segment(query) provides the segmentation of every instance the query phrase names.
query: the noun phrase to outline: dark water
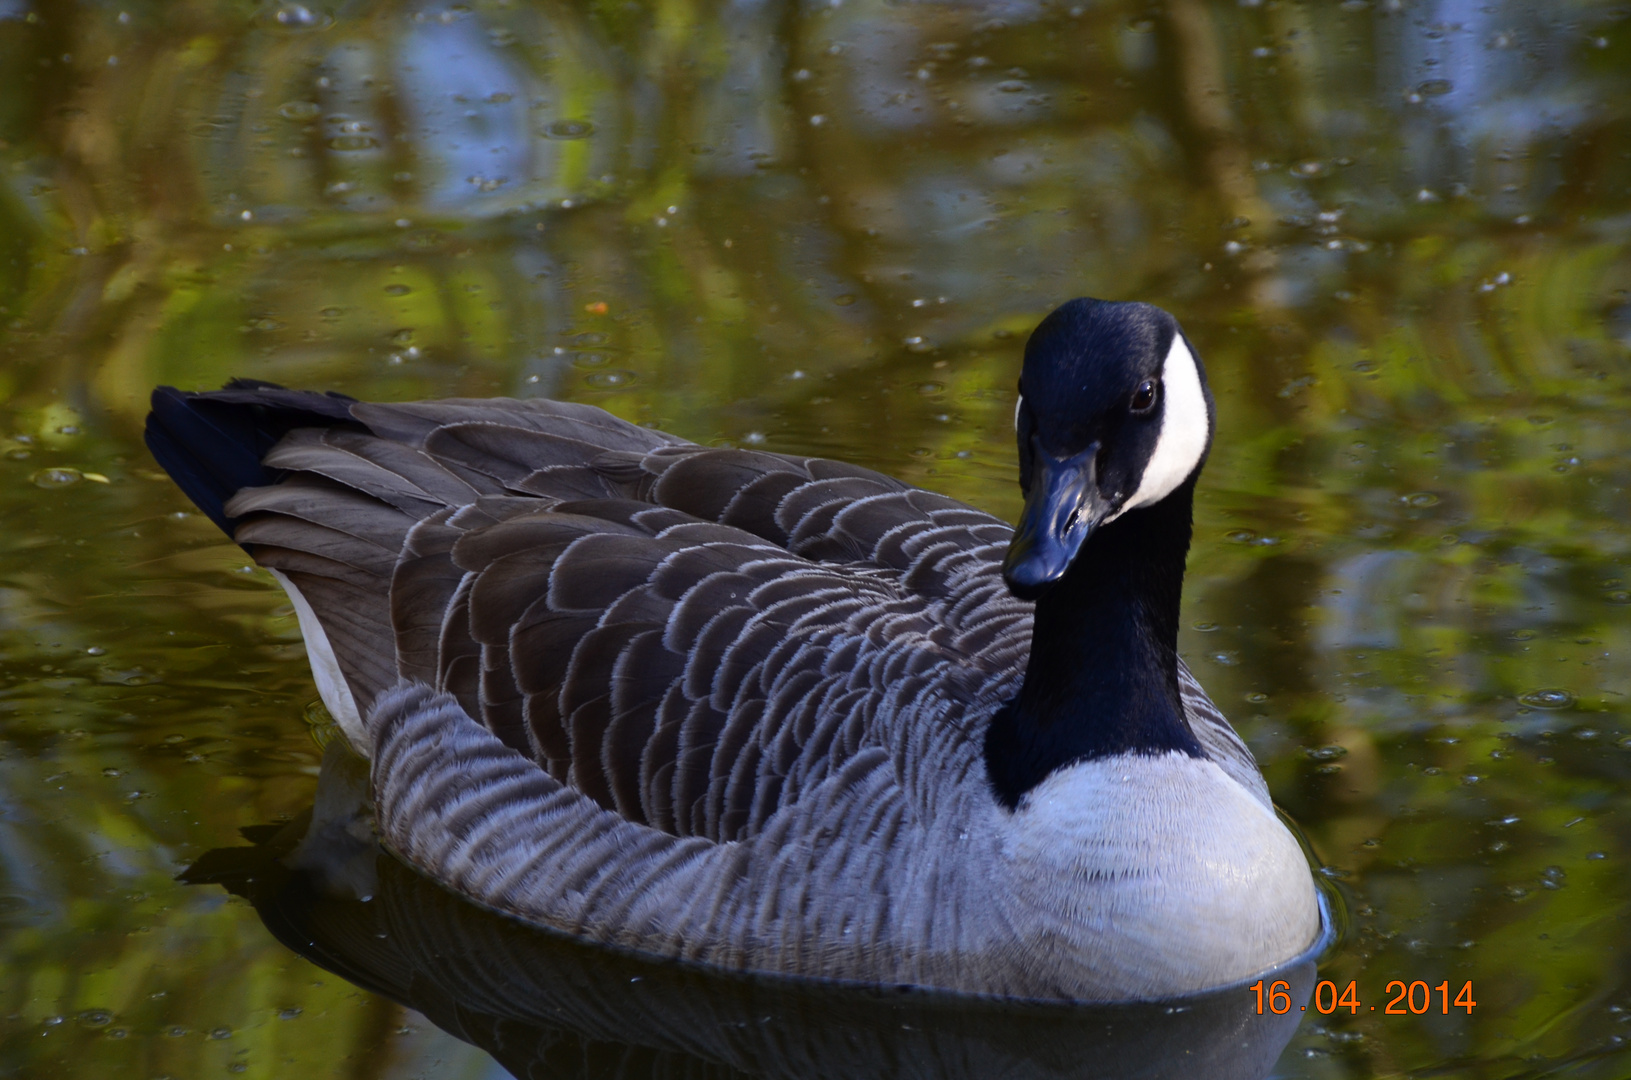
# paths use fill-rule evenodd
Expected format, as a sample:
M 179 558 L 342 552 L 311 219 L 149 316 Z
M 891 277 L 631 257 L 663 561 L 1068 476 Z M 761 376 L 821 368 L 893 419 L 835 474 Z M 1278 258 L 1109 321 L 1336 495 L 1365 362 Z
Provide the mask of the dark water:
M 907 3 L 278 3 L 0 0 L 0 938 L 0 1075 L 497 1077 L 499 1066 L 414 1013 L 325 971 L 280 946 L 246 900 L 174 876 L 245 828 L 296 818 L 312 803 L 320 752 L 304 719 L 316 696 L 285 599 L 154 470 L 138 434 L 152 384 L 207 388 L 238 374 L 380 398 L 543 393 L 591 403 L 694 439 L 854 459 L 1012 517 L 1018 506 L 1010 428 L 1019 344 L 1043 312 L 1074 294 L 1153 301 L 1177 313 L 1207 364 L 1221 417 L 1199 502 L 1182 649 L 1258 754 L 1277 799 L 1302 826 L 1354 912 L 1349 936 L 1320 971 L 1364 1006 L 1305 1018 L 1274 1069 L 1278 1076 L 1625 1077 L 1631 1067 L 1631 301 L 1631 5 L 1569 2 Z M 1388 1016 L 1389 980 L 1473 986 L 1474 1008 Z

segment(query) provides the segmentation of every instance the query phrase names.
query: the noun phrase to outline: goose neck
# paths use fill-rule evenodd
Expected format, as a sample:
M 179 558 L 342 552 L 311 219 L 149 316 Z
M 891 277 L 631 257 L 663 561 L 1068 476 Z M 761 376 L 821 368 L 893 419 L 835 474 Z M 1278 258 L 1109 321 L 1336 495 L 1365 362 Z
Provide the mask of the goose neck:
M 1061 581 L 1037 600 L 1030 658 L 1019 695 L 995 716 L 985 744 L 988 771 L 999 796 L 1010 806 L 1056 768 L 1117 753 L 1157 754 L 1175 751 L 1197 757 L 1204 756 L 1186 719 L 1179 688 L 1176 645 L 1184 566 L 1192 533 L 1193 476 L 1167 498 L 1151 506 L 1129 512 L 1099 530 L 1086 542 Z

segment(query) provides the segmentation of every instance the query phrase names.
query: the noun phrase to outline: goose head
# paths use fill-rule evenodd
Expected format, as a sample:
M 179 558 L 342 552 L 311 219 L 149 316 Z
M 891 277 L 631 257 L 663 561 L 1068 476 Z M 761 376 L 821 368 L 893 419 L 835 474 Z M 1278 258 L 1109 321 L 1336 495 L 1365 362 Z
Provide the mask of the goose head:
M 1161 503 L 1195 478 L 1204 463 L 1214 424 L 1214 406 L 1201 365 L 1172 315 L 1152 305 L 1081 298 L 1063 304 L 1044 319 L 1027 341 L 1015 420 L 1024 508 L 1003 565 L 1003 576 L 1013 595 L 1034 600 L 1063 577 L 1091 535 L 1130 513 Z

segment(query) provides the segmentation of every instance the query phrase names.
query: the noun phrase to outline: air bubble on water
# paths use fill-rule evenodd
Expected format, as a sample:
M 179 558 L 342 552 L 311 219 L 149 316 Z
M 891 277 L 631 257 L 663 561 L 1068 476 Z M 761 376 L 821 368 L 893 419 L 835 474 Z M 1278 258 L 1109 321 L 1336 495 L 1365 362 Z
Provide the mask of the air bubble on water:
M 1521 703 L 1532 708 L 1545 709 L 1565 709 L 1575 704 L 1575 696 L 1565 689 L 1553 688 L 1537 689 L 1521 695 L 1517 698 Z
M 545 126 L 542 133 L 549 138 L 566 140 L 584 138 L 594 133 L 596 127 L 591 121 L 576 119 L 564 119 L 555 121 Z
M 59 489 L 76 485 L 85 479 L 84 475 L 79 469 L 70 467 L 53 467 L 36 471 L 30 478 L 35 486 L 45 489 Z
M 316 11 L 304 4 L 291 3 L 277 6 L 266 19 L 267 23 L 277 28 L 292 31 L 306 31 L 322 29 L 333 23 L 332 17 L 324 13 Z

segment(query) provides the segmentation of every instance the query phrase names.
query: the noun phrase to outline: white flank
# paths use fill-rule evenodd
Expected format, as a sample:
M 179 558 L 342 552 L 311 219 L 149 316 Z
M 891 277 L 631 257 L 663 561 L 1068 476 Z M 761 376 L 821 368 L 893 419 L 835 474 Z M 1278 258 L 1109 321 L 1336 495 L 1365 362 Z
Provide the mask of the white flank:
M 344 677 L 326 633 L 310 604 L 285 574 L 277 570 L 267 568 L 288 596 L 296 612 L 299 626 L 305 643 L 309 662 L 321 699 L 353 748 L 369 757 L 371 746 L 354 697 Z
M 1208 412 L 1196 361 L 1181 335 L 1175 334 L 1171 348 L 1163 366 L 1161 426 L 1155 450 L 1145 468 L 1138 488 L 1133 495 L 1109 521 L 1126 511 L 1158 503 L 1179 486 L 1196 468 L 1206 447 L 1210 433 Z
M 1023 394 L 1021 394 L 1016 401 L 1014 416 L 1014 428 L 1017 433 L 1018 425 L 1020 414 L 1024 404 Z

